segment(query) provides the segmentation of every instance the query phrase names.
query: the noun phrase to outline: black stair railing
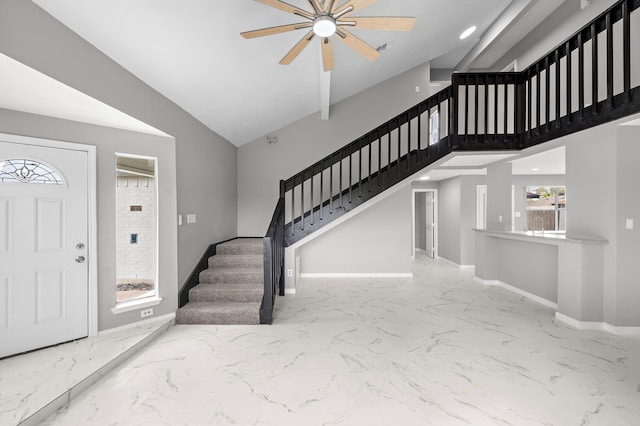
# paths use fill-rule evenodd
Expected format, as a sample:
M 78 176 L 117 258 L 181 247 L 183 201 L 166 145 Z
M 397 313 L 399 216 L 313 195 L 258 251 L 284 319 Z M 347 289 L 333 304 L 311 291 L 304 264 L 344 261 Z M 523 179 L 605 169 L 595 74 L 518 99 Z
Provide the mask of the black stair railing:
M 486 72 L 454 73 L 450 86 L 402 113 L 281 183 L 280 200 L 277 211 L 283 219 L 282 247 L 295 243 L 363 203 L 450 153 L 456 151 L 519 150 L 640 112 L 640 29 L 631 25 L 639 19 L 640 0 L 620 0 L 553 50 L 521 72 L 495 73 Z
M 299 241 L 316 230 L 453 151 L 512 150 L 525 148 L 632 114 L 639 111 L 640 57 L 640 37 L 631 38 L 632 13 L 640 7 L 640 0 L 621 0 L 522 72 L 492 73 L 487 72 L 455 73 L 450 86 L 381 125 L 285 181 L 285 246 Z

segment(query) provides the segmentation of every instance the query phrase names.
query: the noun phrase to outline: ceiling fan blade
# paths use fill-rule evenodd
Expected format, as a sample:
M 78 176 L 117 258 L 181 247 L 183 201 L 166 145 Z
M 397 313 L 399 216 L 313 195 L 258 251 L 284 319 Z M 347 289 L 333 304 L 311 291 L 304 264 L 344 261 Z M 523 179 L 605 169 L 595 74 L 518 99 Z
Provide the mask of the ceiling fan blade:
M 372 61 L 376 59 L 380 56 L 380 53 L 375 49 L 365 42 L 351 33 L 345 30 L 341 27 L 336 33 L 342 41 L 343 41 L 352 48 L 369 60 Z
M 323 13 L 322 12 L 324 11 L 323 2 L 320 0 L 308 0 L 308 1 L 312 8 L 318 15 Z
M 281 10 L 290 13 L 304 17 L 312 20 L 314 18 L 312 14 L 306 11 L 279 0 L 255 0 L 258 2 Z
M 354 12 L 362 9 L 376 2 L 378 0 L 350 0 L 340 6 L 332 12 L 332 15 L 339 14 L 346 14 Z M 345 11 L 351 7 L 353 9 L 346 12 Z
M 310 31 L 284 56 L 280 62 L 280 64 L 285 65 L 289 65 L 302 51 L 309 43 L 313 39 L 314 35 L 314 31 Z
M 334 67 L 334 55 L 333 51 L 331 38 L 327 37 L 321 39 L 322 48 L 322 52 L 323 66 L 325 72 L 332 71 Z
M 408 31 L 412 29 L 416 19 L 412 17 L 349 17 L 344 21 L 347 25 L 351 22 L 355 22 L 355 27 L 359 29 L 383 30 L 400 31 Z M 343 21 L 339 21 L 338 24 L 342 23 Z
M 249 31 L 241 33 L 244 38 L 248 39 L 266 36 L 288 32 L 293 31 L 304 28 L 308 28 L 313 25 L 310 23 L 299 23 L 295 24 L 292 24 L 280 26 L 265 28 L 257 30 Z

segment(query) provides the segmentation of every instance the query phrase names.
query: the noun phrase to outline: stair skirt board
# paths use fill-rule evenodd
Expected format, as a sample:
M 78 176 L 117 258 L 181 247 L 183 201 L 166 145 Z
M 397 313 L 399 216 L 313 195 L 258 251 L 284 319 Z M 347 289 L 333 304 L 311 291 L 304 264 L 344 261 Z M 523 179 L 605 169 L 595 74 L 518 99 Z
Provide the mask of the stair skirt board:
M 264 293 L 264 271 L 263 242 L 262 238 L 239 238 L 216 245 L 215 254 L 207 260 L 208 268 L 198 273 L 199 283 L 189 290 L 189 302 L 177 310 L 176 317 L 176 323 L 181 324 L 241 324 L 245 325 L 260 324 L 260 309 Z

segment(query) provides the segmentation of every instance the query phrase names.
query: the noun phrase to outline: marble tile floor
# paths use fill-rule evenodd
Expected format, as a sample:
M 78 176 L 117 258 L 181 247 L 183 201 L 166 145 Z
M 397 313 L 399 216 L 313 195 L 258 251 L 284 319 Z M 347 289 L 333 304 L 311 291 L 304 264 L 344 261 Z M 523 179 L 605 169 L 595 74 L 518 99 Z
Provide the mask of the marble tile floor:
M 273 326 L 175 326 L 45 421 L 45 425 L 377 425 L 598 425 L 615 426 L 640 424 L 640 337 L 622 337 L 600 332 L 575 330 L 555 320 L 553 310 L 501 288 L 482 286 L 472 281 L 472 273 L 441 262 L 420 258 L 415 262 L 413 279 L 302 279 L 297 294 L 279 298 Z
M 22 425 L 26 426 L 39 424 L 74 397 L 104 376 L 115 367 L 146 345 L 169 328 L 174 322 L 173 318 L 159 318 L 142 322 L 134 326 L 116 330 L 96 337 L 84 339 L 0 360 L 0 426 Z

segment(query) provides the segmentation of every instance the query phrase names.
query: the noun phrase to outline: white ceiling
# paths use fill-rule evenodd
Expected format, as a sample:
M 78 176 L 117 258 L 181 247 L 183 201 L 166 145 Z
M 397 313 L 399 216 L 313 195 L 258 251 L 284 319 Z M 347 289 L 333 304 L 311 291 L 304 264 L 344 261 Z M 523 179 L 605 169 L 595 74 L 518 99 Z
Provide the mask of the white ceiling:
M 240 146 L 320 110 L 321 88 L 321 65 L 319 44 L 313 43 L 288 67 L 277 63 L 304 34 L 297 32 L 247 40 L 238 35 L 243 31 L 297 22 L 299 18 L 251 0 L 90 0 L 32 0 L 38 5 L 107 55 L 235 145 Z M 550 14 L 563 0 L 380 0 L 354 16 L 416 16 L 416 25 L 411 32 L 397 32 L 354 30 L 355 34 L 375 47 L 393 39 L 393 47 L 385 51 L 377 61 L 371 63 L 339 42 L 334 43 L 336 66 L 330 77 L 330 104 L 334 103 L 420 64 L 438 58 L 447 58 L 446 63 L 457 63 L 474 48 L 488 28 L 509 28 L 482 42 L 485 47 L 473 60 L 481 61 L 485 52 L 498 58 L 527 34 L 513 30 L 520 21 L 527 23 L 526 31 Z M 501 13 L 516 3 L 529 2 L 536 7 L 529 7 L 506 23 Z M 459 33 L 472 25 L 478 25 L 478 31 L 466 41 L 459 40 Z M 303 0 L 289 0 L 291 4 L 309 10 L 309 4 Z
M 512 175 L 565 175 L 566 151 L 564 145 L 556 148 L 529 155 L 527 151 L 515 153 L 490 153 L 458 152 L 453 153 L 441 160 L 428 167 L 419 180 L 439 181 L 462 175 L 486 175 L 487 171 L 486 166 L 501 161 L 508 160 L 512 165 Z
M 92 124 L 163 136 L 168 135 L 114 108 L 86 95 L 0 53 L 0 108 L 8 109 Z

